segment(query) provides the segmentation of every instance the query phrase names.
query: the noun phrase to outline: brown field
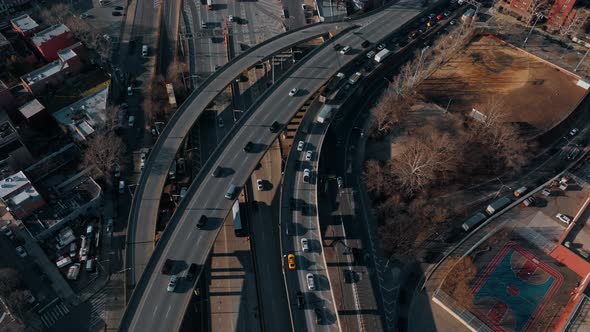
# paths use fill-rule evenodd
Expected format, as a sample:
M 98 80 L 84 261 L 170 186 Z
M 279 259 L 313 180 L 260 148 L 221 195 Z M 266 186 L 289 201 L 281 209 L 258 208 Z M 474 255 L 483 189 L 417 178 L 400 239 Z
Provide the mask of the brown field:
M 547 130 L 567 116 L 573 109 L 586 91 L 576 85 L 577 78 L 546 63 L 492 36 L 478 36 L 457 56 L 437 70 L 420 87 L 420 93 L 428 100 L 445 108 L 451 99 L 449 111 L 468 114 L 474 106 L 485 103 L 491 95 L 497 100 L 502 100 L 505 106 L 508 121 L 526 124 L 534 128 L 533 132 L 537 133 Z

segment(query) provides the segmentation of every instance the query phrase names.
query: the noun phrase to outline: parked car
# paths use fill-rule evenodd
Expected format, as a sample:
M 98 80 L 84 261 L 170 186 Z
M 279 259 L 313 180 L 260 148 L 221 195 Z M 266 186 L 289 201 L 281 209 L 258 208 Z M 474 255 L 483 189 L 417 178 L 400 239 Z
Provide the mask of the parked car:
M 378 45 L 377 48 L 379 51 L 380 51 L 386 48 L 386 44 L 382 43 Z
M 218 127 L 220 128 L 224 128 L 224 122 L 223 118 L 219 117 L 218 118 L 217 123 L 218 121 Z
M 16 251 L 18 255 L 22 258 L 24 258 L 28 256 L 27 252 L 25 250 L 22 246 L 18 246 L 17 248 L 16 246 Z
M 12 240 L 13 239 L 15 238 L 14 234 L 10 229 L 8 226 L 9 225 L 5 225 L 0 228 L 0 229 L 5 236 Z
M 119 178 L 121 175 L 121 168 L 119 164 L 115 164 L 114 169 L 114 176 L 115 178 Z
M 304 173 L 303 180 L 304 182 L 309 183 L 310 181 L 310 170 L 308 169 L 304 169 Z
M 264 186 L 263 185 L 263 180 L 261 179 L 257 179 L 256 184 L 257 182 L 257 187 L 258 191 L 262 191 Z
M 297 291 L 296 295 L 297 301 L 297 305 L 299 309 L 303 309 L 305 303 L 303 293 L 301 291 Z
M 531 196 L 527 198 L 523 201 L 523 204 L 526 206 L 534 206 L 536 201 L 536 198 L 533 196 Z
M 457 20 L 455 19 L 452 20 L 448 23 L 451 25 L 455 25 L 457 22 Z
M 556 216 L 556 218 L 567 225 L 569 225 L 571 222 L 571 218 L 569 216 L 559 213 Z
M 307 151 L 305 156 L 305 160 L 308 161 L 310 161 L 312 159 L 313 153 L 312 151 Z
M 579 130 L 578 128 L 573 128 L 569 133 L 570 136 L 574 136 L 578 134 Z
M 339 189 L 342 189 L 343 185 L 343 178 L 340 176 L 338 176 L 337 179 L 337 184 Z
M 133 91 L 132 86 L 128 86 L 127 90 L 127 94 L 128 96 L 132 96 L 133 95 Z

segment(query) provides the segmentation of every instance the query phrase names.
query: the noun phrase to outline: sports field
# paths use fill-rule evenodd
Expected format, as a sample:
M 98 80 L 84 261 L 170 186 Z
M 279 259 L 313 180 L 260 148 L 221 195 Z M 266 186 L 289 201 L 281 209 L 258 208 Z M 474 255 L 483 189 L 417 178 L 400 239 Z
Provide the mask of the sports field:
M 544 309 L 563 282 L 563 277 L 560 273 L 514 242 L 508 242 L 492 260 L 482 275 L 476 280 L 471 289 L 474 295 L 473 302 L 473 313 L 495 331 L 531 331 L 532 323 Z
M 586 91 L 577 85 L 577 78 L 523 51 L 503 42 L 494 36 L 477 36 L 465 49 L 435 71 L 419 88 L 425 99 L 436 103 L 442 107 L 449 105 L 449 111 L 467 114 L 477 105 L 486 103 L 490 96 L 503 103 L 506 114 L 506 121 L 518 123 L 531 130 L 530 134 L 537 134 L 546 130 L 562 120 L 574 108 Z

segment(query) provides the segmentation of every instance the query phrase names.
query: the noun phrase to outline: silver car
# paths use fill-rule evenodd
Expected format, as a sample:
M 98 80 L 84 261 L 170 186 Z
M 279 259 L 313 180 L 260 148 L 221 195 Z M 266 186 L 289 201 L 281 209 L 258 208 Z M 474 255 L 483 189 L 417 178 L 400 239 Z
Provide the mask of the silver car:
M 302 238 L 301 241 L 301 246 L 303 251 L 305 252 L 309 252 L 310 248 L 308 239 L 304 238 Z
M 311 291 L 315 290 L 316 286 L 315 287 L 315 282 L 314 277 L 312 273 L 308 273 L 306 276 L 307 285 L 309 290 Z
M 176 285 L 177 281 L 177 277 L 178 276 L 174 275 L 170 277 L 170 280 L 167 287 L 167 291 L 170 292 L 174 292 Z

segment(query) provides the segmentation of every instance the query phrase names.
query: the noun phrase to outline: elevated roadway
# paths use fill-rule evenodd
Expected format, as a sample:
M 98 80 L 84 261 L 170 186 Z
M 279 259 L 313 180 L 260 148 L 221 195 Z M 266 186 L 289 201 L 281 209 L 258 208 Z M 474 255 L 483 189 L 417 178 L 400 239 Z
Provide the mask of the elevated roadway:
M 254 169 L 263 153 L 278 135 L 269 131 L 270 124 L 275 121 L 285 124 L 303 104 L 310 94 L 317 90 L 342 67 L 350 62 L 362 52 L 361 43 L 366 40 L 376 43 L 420 13 L 420 5 L 414 1 L 402 1 L 370 16 L 354 21 L 358 28 L 339 37 L 338 43 L 351 46 L 354 50 L 343 56 L 330 47 L 322 46 L 314 56 L 301 64 L 265 99 L 247 116 L 242 124 L 235 127 L 230 137 L 219 146 L 219 156 L 208 162 L 180 205 L 146 267 L 144 274 L 134 290 L 121 325 L 120 330 L 145 331 L 157 331 L 178 330 L 191 293 L 192 284 L 182 278 L 191 263 L 204 264 L 223 220 L 231 207 L 233 201 L 222 198 L 230 184 L 243 185 Z M 265 43 L 240 57 L 210 78 L 173 117 L 150 156 L 144 175 L 137 191 L 131 218 L 146 223 L 156 217 L 159 199 L 170 163 L 191 126 L 207 105 L 233 79 L 238 76 L 242 69 L 250 67 L 274 53 L 293 44 L 297 38 L 301 41 L 337 28 L 342 29 L 352 26 L 351 22 L 316 25 L 303 30 L 294 31 L 278 39 Z M 170 293 L 165 290 L 169 277 L 159 273 L 166 257 L 175 260 L 173 272 L 181 277 L 176 292 Z M 144 250 L 151 250 L 153 226 L 141 225 L 141 232 L 146 232 Z M 196 229 L 196 222 L 203 214 L 210 218 L 207 227 Z M 218 165 L 225 169 L 224 177 L 216 178 L 208 175 Z M 243 148 L 248 140 L 254 143 L 253 153 L 244 153 Z M 134 236 L 138 231 L 137 223 L 130 222 L 130 236 Z M 297 96 L 289 97 L 287 92 L 294 87 L 301 89 Z M 276 42 L 282 43 L 283 47 L 277 47 Z M 138 273 L 136 262 L 134 273 Z

